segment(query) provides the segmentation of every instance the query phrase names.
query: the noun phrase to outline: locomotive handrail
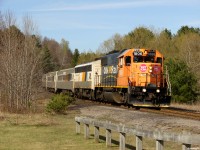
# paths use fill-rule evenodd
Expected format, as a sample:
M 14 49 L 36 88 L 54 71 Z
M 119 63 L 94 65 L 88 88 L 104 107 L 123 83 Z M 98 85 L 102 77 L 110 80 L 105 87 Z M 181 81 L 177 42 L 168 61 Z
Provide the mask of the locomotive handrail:
M 197 145 L 199 145 L 200 137 L 200 135 L 196 134 L 188 134 L 184 133 L 180 134 L 171 133 L 159 131 L 144 130 L 144 129 L 137 127 L 139 128 L 128 127 L 127 125 L 121 124 L 115 124 L 109 121 L 103 121 L 91 118 L 85 117 L 75 117 L 76 127 L 76 133 L 80 135 L 80 123 L 83 123 L 85 128 L 84 132 L 84 136 L 87 140 L 89 137 L 89 125 L 94 126 L 95 130 L 94 131 L 94 137 L 96 142 L 99 142 L 99 128 L 105 128 L 106 130 L 106 144 L 107 146 L 111 146 L 111 141 L 112 141 L 111 137 L 111 133 L 112 131 L 119 132 L 120 136 L 119 147 L 120 145 L 120 150 L 125 150 L 125 142 L 126 134 L 135 135 L 136 137 L 136 150 L 142 150 L 142 138 L 144 137 L 151 138 L 156 140 L 156 150 L 162 150 L 164 146 L 164 141 L 168 141 L 182 143 L 182 150 L 187 150 L 192 147 L 191 146 L 192 144 Z

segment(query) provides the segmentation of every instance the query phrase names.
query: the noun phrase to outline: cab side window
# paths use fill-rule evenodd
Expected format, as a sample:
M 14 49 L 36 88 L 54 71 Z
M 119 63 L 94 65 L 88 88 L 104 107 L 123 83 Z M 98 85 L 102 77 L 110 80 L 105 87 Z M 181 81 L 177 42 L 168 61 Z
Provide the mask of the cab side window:
M 157 57 L 157 63 L 160 63 L 162 67 L 162 58 L 161 57 Z
M 125 59 L 125 64 L 126 66 L 130 66 L 131 64 L 131 56 L 126 56 Z

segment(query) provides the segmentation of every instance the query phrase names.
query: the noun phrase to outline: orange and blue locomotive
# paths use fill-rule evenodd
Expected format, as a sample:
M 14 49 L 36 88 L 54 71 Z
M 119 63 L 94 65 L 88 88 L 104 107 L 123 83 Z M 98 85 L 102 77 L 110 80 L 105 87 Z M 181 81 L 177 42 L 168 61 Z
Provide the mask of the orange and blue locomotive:
M 73 68 L 63 70 L 49 73 L 43 76 L 43 86 L 49 89 L 53 89 L 55 91 L 63 91 L 61 90 L 69 91 L 77 97 L 83 98 L 84 97 L 99 101 L 110 102 L 131 106 L 148 107 L 162 107 L 170 105 L 171 95 L 171 87 L 168 74 L 167 67 L 164 66 L 164 58 L 162 54 L 157 50 L 141 49 L 127 49 L 125 50 L 119 51 L 108 54 L 92 62 L 87 63 L 78 65 Z M 48 75 L 53 75 L 53 78 Z M 51 87 L 48 87 L 49 84 Z
M 120 52 L 115 53 L 106 55 L 102 59 L 102 73 L 101 78 L 97 77 L 101 80 L 100 84 L 97 84 L 95 90 L 98 91 L 98 97 L 101 97 L 106 100 L 113 101 L 117 103 L 121 103 L 129 105 L 138 106 L 167 106 L 170 104 L 171 96 L 171 88 L 167 69 L 166 67 L 164 73 L 164 58 L 162 54 L 158 50 L 136 49 L 128 49 Z

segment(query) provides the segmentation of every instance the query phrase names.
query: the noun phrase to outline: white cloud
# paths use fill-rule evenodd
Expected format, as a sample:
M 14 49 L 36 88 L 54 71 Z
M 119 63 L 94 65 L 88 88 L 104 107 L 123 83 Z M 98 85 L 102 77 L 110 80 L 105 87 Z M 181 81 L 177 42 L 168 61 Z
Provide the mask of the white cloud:
M 76 11 L 91 10 L 95 10 L 112 9 L 130 8 L 138 7 L 153 6 L 159 6 L 174 5 L 178 5 L 191 4 L 195 5 L 193 4 L 200 1 L 196 0 L 189 0 L 191 1 L 185 0 L 175 0 L 177 1 L 171 0 L 137 0 L 133 1 L 116 2 L 106 3 L 97 3 L 93 4 L 89 3 L 89 4 L 84 3 L 81 5 L 72 5 L 70 6 L 67 4 L 63 4 L 63 2 L 60 6 L 56 4 L 51 7 L 47 8 L 43 8 L 33 9 L 32 11 L 46 12 L 51 11 Z M 68 5 L 69 6 L 62 6 L 64 5 Z M 50 5 L 46 5 L 44 6 L 48 6 Z

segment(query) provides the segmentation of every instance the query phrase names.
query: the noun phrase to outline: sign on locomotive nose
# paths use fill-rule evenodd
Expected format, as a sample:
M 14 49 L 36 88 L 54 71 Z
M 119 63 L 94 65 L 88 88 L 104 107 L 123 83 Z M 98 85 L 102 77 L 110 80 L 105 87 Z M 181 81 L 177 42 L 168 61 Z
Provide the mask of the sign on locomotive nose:
M 146 64 L 141 64 L 140 66 L 140 70 L 141 72 L 145 72 L 147 69 L 147 68 Z

